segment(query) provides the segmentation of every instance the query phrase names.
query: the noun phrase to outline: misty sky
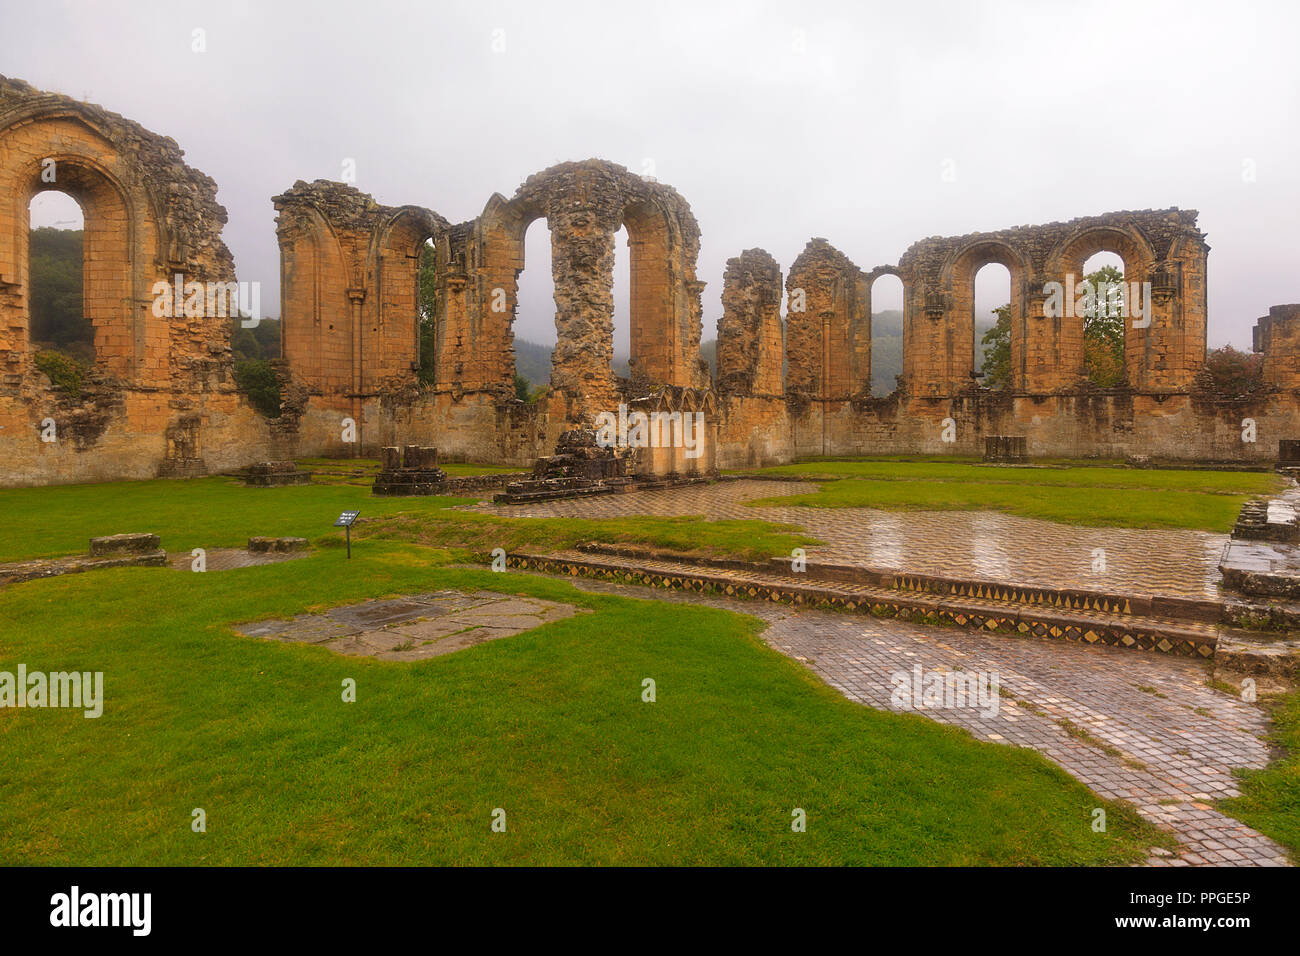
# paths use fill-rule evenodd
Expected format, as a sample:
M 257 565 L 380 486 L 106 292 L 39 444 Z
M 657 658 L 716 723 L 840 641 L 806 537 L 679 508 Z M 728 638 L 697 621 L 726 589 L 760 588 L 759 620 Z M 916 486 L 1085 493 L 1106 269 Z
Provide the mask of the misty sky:
M 1295 53 L 1300 3 L 921 3 L 495 2 L 60 2 L 7 4 L 0 41 L 0 73 L 98 103 L 178 141 L 189 163 L 216 179 L 240 279 L 261 281 L 264 314 L 278 315 L 278 256 L 270 198 L 300 179 L 341 179 L 344 159 L 355 159 L 358 186 L 384 204 L 424 204 L 455 223 L 476 217 L 493 191 L 510 196 L 525 177 L 558 162 L 600 156 L 674 185 L 691 204 L 702 229 L 705 337 L 714 335 L 726 258 L 758 245 L 786 269 L 811 236 L 824 236 L 864 269 L 896 261 L 913 241 L 1121 210 L 1178 206 L 1197 209 L 1209 243 L 1210 344 L 1249 347 L 1251 324 L 1272 304 L 1300 301 L 1300 62 Z M 540 221 L 529 230 L 517 335 L 537 341 L 554 341 L 547 231 Z M 977 290 L 982 312 L 1007 300 L 1008 274 L 996 265 L 981 272 Z M 627 249 L 620 236 L 616 296 L 619 352 L 626 348 Z M 876 309 L 897 307 L 902 296 L 895 279 L 876 285 Z M 34 211 L 34 225 L 68 221 L 69 209 L 51 202 Z M 193 52 L 195 29 L 205 30 L 206 52 Z

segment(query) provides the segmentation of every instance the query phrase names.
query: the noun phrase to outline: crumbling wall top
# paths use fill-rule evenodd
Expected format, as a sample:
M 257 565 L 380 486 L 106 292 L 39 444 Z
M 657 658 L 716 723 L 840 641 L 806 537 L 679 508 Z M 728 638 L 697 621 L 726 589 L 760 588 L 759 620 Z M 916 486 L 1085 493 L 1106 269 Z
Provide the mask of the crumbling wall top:
M 205 262 L 215 264 L 215 275 L 234 275 L 234 259 L 219 235 L 227 220 L 227 210 L 216 201 L 217 183 L 210 177 L 184 163 L 184 152 L 173 139 L 150 131 L 138 123 L 101 107 L 61 94 L 38 90 L 22 80 L 0 76 L 0 133 L 25 121 L 55 119 L 61 116 L 77 118 L 109 142 L 122 159 L 121 167 L 134 175 L 123 186 L 143 188 L 150 199 L 155 217 L 169 230 L 169 259 L 189 263 L 197 275 Z
M 1157 260 L 1165 258 L 1179 239 L 1186 239 L 1204 245 L 1205 234 L 1197 228 L 1198 210 L 1172 208 L 1120 211 L 1037 225 L 1027 225 L 950 237 L 933 236 L 913 243 L 899 260 L 899 268 L 905 272 L 932 280 L 937 279 L 946 263 L 963 250 L 979 244 L 1004 245 L 1014 249 L 1039 271 L 1044 269 L 1051 256 L 1073 238 L 1100 231 L 1136 233 L 1146 245 Z

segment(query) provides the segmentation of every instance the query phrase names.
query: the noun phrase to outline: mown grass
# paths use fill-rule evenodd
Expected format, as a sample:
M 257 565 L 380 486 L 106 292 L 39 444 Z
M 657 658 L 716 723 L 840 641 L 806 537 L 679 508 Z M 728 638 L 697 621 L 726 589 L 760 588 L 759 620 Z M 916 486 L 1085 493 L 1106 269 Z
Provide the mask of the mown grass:
M 1244 502 L 1252 496 L 1276 492 L 1282 485 L 1281 479 L 1270 473 L 1140 469 L 1082 465 L 1031 467 L 995 467 L 970 462 L 871 460 L 821 460 L 762 469 L 760 473 L 823 481 L 818 491 L 806 495 L 765 497 L 750 503 L 756 506 L 803 505 L 818 507 L 859 507 L 892 510 L 992 510 L 1075 525 L 1189 529 L 1222 532 L 1230 530 Z
M 774 555 L 789 555 L 793 549 L 820 543 L 791 525 L 757 520 L 705 520 L 704 516 L 663 518 L 643 516 L 618 519 L 503 518 L 479 513 L 447 512 L 436 514 L 409 513 L 379 517 L 358 527 L 359 536 L 411 542 L 440 547 L 461 547 L 482 553 L 497 548 L 547 550 L 570 548 L 592 540 L 610 544 L 649 544 L 687 556 L 731 557 L 765 562 Z
M 342 510 L 360 510 L 363 517 L 353 533 L 467 548 L 570 547 L 582 541 L 631 542 L 698 553 L 763 559 L 814 542 L 794 528 L 760 520 L 707 523 L 697 518 L 559 519 L 516 520 L 451 510 L 477 499 L 439 496 L 391 498 L 370 496 L 368 481 L 361 487 L 344 482 L 275 488 L 248 488 L 232 478 L 211 477 L 191 480 L 166 480 L 11 489 L 0 489 L 0 510 L 8 516 L 0 526 L 0 562 L 86 552 L 90 537 L 126 532 L 156 532 L 169 552 L 189 552 L 192 548 L 242 547 L 250 535 L 298 535 L 313 539 L 342 535 L 331 524 Z
M 1294 691 L 1275 701 L 1270 709 L 1274 724 L 1271 737 L 1274 744 L 1283 750 L 1283 756 L 1264 769 L 1239 771 L 1241 796 L 1218 802 L 1219 809 L 1286 846 L 1296 857 L 1300 859 L 1300 692 Z
M 987 743 L 920 717 L 885 714 L 853 704 L 756 639 L 757 621 L 721 610 L 587 593 L 555 580 L 447 566 L 448 553 L 372 539 L 347 562 L 335 547 L 292 562 L 208 574 L 141 568 L 63 577 L 0 590 L 0 670 L 103 670 L 107 703 L 98 720 L 65 710 L 0 709 L 0 864 L 148 864 L 1123 864 L 1170 840 L 1123 807 L 1105 803 L 1035 752 Z M 488 588 L 570 602 L 589 613 L 428 662 L 402 664 L 343 657 L 318 647 L 261 641 L 232 634 L 231 623 L 294 614 L 371 597 L 445 587 Z M 1107 806 L 1108 830 L 1092 833 L 1092 810 Z M 807 811 L 807 833 L 790 830 L 795 807 Z M 356 703 L 343 703 L 340 689 L 347 678 L 356 680 Z M 494 808 L 506 811 L 507 833 L 490 831 Z M 656 703 L 641 702 L 644 678 L 656 681 Z M 207 833 L 191 831 L 193 809 L 206 812 Z

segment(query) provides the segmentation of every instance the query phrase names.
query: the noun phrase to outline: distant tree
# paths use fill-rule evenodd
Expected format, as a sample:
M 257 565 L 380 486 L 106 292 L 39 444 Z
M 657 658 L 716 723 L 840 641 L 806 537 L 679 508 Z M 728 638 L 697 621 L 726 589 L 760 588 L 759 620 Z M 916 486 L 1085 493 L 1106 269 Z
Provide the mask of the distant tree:
M 517 399 L 524 402 L 528 402 L 532 401 L 532 389 L 529 380 L 524 376 L 516 372 L 513 379 L 515 395 Z
M 426 384 L 433 384 L 435 377 L 436 342 L 436 314 L 435 251 L 432 243 L 426 243 L 421 252 L 418 275 L 419 279 L 419 341 L 420 359 L 419 380 Z
M 1126 309 L 1111 307 L 1123 301 L 1107 294 L 1108 289 L 1123 289 L 1124 274 L 1114 266 L 1108 265 L 1084 277 L 1094 290 L 1093 307 L 1084 317 L 1084 358 L 1086 374 L 1090 381 L 1101 387 L 1115 387 L 1125 383 L 1125 365 L 1124 361 Z
M 83 314 L 83 231 L 40 227 L 30 232 L 30 329 L 32 340 L 75 355 L 93 358 L 94 328 Z
M 1009 303 L 992 310 L 997 317 L 995 323 L 982 336 L 981 343 L 984 349 L 984 355 L 982 367 L 983 377 L 983 385 L 991 389 L 1003 389 L 1009 386 L 1011 378 L 1010 336 L 1011 330 L 1011 308 Z
M 263 318 L 253 327 L 245 329 L 240 318 L 230 318 L 232 354 L 236 362 L 246 361 L 278 359 L 280 355 L 280 323 L 278 319 Z

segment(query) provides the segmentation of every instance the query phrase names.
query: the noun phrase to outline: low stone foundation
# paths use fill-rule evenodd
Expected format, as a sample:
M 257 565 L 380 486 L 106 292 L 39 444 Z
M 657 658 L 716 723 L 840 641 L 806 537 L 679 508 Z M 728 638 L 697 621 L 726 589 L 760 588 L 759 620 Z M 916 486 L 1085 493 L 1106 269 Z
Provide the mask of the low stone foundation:
M 311 484 L 311 473 L 298 470 L 296 463 L 292 460 L 262 462 L 250 465 L 243 477 L 244 484 L 253 487 L 275 487 Z

